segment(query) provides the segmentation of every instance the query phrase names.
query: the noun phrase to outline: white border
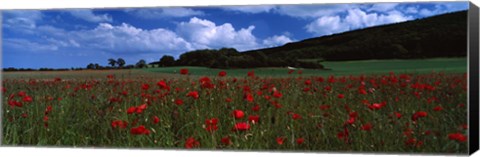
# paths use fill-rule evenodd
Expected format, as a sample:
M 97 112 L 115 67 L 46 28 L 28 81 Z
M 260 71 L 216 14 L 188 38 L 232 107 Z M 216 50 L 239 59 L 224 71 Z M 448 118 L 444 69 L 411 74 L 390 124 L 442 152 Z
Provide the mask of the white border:
M 0 10 L 21 9 L 55 9 L 78 8 L 112 8 L 135 7 L 173 6 L 207 6 L 230 5 L 247 5 L 270 4 L 310 4 L 314 3 L 318 4 L 337 3 L 366 3 L 373 2 L 377 3 L 382 2 L 417 2 L 420 0 L 404 0 L 400 1 L 396 0 L 244 0 L 240 1 L 236 0 L 182 0 L 178 1 L 164 0 L 0 0 Z M 285 157 L 289 156 L 302 157 L 322 156 L 326 155 L 331 156 L 372 156 L 420 156 L 420 155 L 398 154 L 379 155 L 367 154 L 348 154 L 340 152 L 338 153 L 303 153 L 281 152 L 255 152 L 233 151 L 199 151 L 177 150 L 162 150 L 140 149 L 107 149 L 65 148 L 29 147 L 0 147 L 0 154 L 7 156 L 46 156 L 50 157 L 59 156 L 77 156 L 81 157 L 90 156 L 151 156 L 193 156 L 197 157 L 204 156 L 217 156 L 240 157 L 263 156 L 271 155 L 277 157 Z M 459 1 L 457 0 L 421 0 L 424 2 Z M 480 152 L 473 155 L 480 156 Z M 2 50 L 0 49 L 0 59 Z M 472 2 L 478 5 L 478 2 Z M 432 156 L 430 155 L 422 155 L 423 156 Z
M 0 9 L 44 9 L 67 8 L 103 8 L 136 7 L 170 6 L 207 6 L 230 5 L 248 5 L 271 4 L 310 4 L 315 3 L 319 4 L 334 3 L 364 3 L 395 2 L 419 2 L 420 0 L 347 0 L 240 0 L 242 1 L 236 0 L 179 0 L 175 1 L 171 0 L 0 0 Z M 436 2 L 449 1 L 466 1 L 464 0 L 421 0 L 424 1 Z

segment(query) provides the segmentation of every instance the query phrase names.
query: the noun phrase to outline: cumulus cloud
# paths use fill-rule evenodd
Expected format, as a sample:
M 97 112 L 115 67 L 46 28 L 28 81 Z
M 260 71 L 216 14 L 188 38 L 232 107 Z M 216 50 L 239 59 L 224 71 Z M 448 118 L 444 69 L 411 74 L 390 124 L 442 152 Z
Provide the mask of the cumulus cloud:
M 259 46 L 256 41 L 256 37 L 252 33 L 255 27 L 251 25 L 247 28 L 243 28 L 236 30 L 230 23 L 226 23 L 217 26 L 215 23 L 206 19 L 200 19 L 196 17 L 192 17 L 189 22 L 182 22 L 178 24 L 176 31 L 180 36 L 184 37 L 194 45 L 194 47 L 201 48 L 214 48 L 226 46 L 235 48 L 239 50 L 245 50 L 255 48 Z
M 205 14 L 204 12 L 188 8 L 174 7 L 176 8 L 152 8 L 132 9 L 126 9 L 125 12 L 129 13 L 137 17 L 147 19 L 157 19 L 169 17 L 183 17 L 200 16 Z
M 314 33 L 321 36 L 324 35 L 330 35 L 335 33 L 342 32 L 349 30 L 349 26 L 344 24 L 340 16 L 324 16 L 317 19 L 306 26 L 307 32 Z
M 379 25 L 392 23 L 401 22 L 413 19 L 413 16 L 407 16 L 395 10 L 391 11 L 386 14 L 371 13 L 367 13 L 359 9 L 352 9 L 348 11 L 345 17 L 338 16 L 340 15 L 334 16 L 323 16 L 310 23 L 305 27 L 307 31 L 321 36 L 324 35 L 329 35 L 333 34 L 361 28 L 375 26 Z
M 290 42 L 293 42 L 291 41 L 293 40 L 288 37 L 284 35 L 275 35 L 271 37 L 269 37 L 263 40 L 263 45 L 267 47 L 271 47 L 280 46 Z
M 100 15 L 94 14 L 92 10 L 86 9 L 76 9 L 72 10 L 68 10 L 67 12 L 71 14 L 73 16 L 80 19 L 90 22 L 112 22 L 112 18 L 110 15 L 106 14 L 102 14 Z
M 79 31 L 74 31 L 69 34 L 69 39 L 75 39 L 84 44 L 85 46 L 113 53 L 122 54 L 127 54 L 150 53 L 166 51 L 180 51 L 191 50 L 192 48 L 190 44 L 182 38 L 176 35 L 176 33 L 169 30 L 160 28 L 149 30 L 140 29 L 125 23 L 116 26 L 106 23 L 100 23 L 95 29 Z

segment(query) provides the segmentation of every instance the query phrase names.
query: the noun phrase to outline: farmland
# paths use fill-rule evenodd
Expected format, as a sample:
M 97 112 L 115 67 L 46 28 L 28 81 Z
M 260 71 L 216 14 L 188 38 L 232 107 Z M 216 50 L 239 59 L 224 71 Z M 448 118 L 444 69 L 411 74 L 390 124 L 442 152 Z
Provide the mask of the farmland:
M 330 71 L 307 70 L 303 69 L 289 70 L 285 68 L 243 69 L 224 70 L 193 67 L 153 68 L 133 70 L 89 71 L 75 72 L 11 72 L 2 74 L 2 144 L 9 145 L 57 146 L 134 148 L 260 150 L 303 151 L 409 152 L 438 153 L 466 153 L 468 149 L 467 132 L 467 87 L 465 58 L 431 59 L 427 61 L 411 60 L 336 62 L 323 63 Z

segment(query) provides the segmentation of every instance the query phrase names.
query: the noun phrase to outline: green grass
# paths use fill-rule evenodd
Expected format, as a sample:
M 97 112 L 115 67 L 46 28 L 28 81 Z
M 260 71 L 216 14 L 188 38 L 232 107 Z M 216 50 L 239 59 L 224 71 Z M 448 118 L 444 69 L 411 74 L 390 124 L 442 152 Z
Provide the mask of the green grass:
M 467 108 L 461 104 L 467 104 L 466 58 L 443 58 L 423 60 L 380 60 L 341 62 L 324 62 L 325 65 L 334 70 L 303 70 L 304 75 L 335 75 L 335 81 L 326 78 L 322 83 L 319 77 L 306 77 L 299 78 L 297 74 L 288 75 L 288 68 L 264 68 L 254 69 L 257 76 L 275 76 L 288 78 L 256 78 L 244 77 L 250 69 L 240 69 L 226 70 L 230 78 L 210 77 L 211 81 L 200 81 L 198 76 L 207 75 L 216 75 L 222 69 L 212 69 L 200 67 L 180 67 L 93 71 L 37 72 L 7 72 L 2 74 L 3 79 L 2 86 L 2 144 L 16 146 L 34 145 L 38 146 L 139 148 L 184 149 L 188 138 L 192 137 L 199 142 L 198 149 L 214 150 L 309 151 L 338 151 L 406 153 L 448 153 L 463 154 L 468 151 L 468 141 L 461 142 L 449 139 L 449 134 L 456 133 L 468 136 L 468 130 L 460 127 L 467 124 Z M 205 120 L 218 117 L 218 130 L 212 133 L 205 130 Z M 236 133 L 232 129 L 237 122 L 247 122 L 251 124 L 251 130 Z M 151 132 L 147 135 L 133 135 L 131 129 L 143 126 Z M 128 108 L 136 108 L 144 103 L 149 105 L 144 111 L 128 114 Z M 246 116 L 239 119 L 232 117 L 232 110 L 243 110 Z M 429 114 L 414 122 L 411 117 L 421 110 Z M 125 121 L 129 125 L 125 128 L 116 128 L 111 125 L 115 121 Z M 359 115 L 352 125 L 344 125 L 354 111 Z M 377 110 L 372 110 L 368 106 L 385 101 L 387 105 Z M 349 131 L 348 142 L 338 136 L 346 127 Z M 244 99 L 246 89 L 250 89 L 254 98 L 251 102 Z M 192 75 L 186 76 L 177 74 L 181 68 L 188 68 Z M 342 78 L 338 75 L 367 74 L 365 78 L 361 77 Z M 192 91 L 198 91 L 199 98 L 195 99 L 186 95 Z M 423 142 L 414 146 L 404 143 L 412 139 Z M 248 116 L 260 116 L 259 122 L 249 122 Z M 161 88 L 157 83 L 162 79 L 170 89 Z M 226 137 L 230 138 L 232 144 L 223 144 L 220 139 Z M 373 124 L 371 130 L 362 130 L 362 126 L 368 123 Z M 368 74 L 387 73 L 392 71 L 398 74 L 385 76 Z M 275 140 L 280 137 L 285 138 L 285 143 L 280 145 Z M 202 86 L 202 82 L 210 82 L 216 87 Z M 281 92 L 283 96 L 274 97 L 273 90 Z M 305 142 L 301 144 L 296 143 L 296 138 L 304 138 Z M 301 119 L 293 119 L 291 113 L 301 115 Z M 421 74 L 399 75 L 404 72 L 416 72 Z M 154 115 L 160 119 L 159 123 L 152 123 Z M 175 100 L 184 100 L 183 105 L 176 105 Z M 412 135 L 405 135 L 406 129 L 412 129 Z M 109 74 L 115 75 L 115 79 L 106 79 Z M 431 73 L 433 70 L 438 72 L 443 71 L 449 74 Z M 369 92 L 365 94 L 359 94 L 360 89 Z M 442 111 L 435 111 L 435 107 L 443 107 Z M 394 116 L 396 112 L 402 114 L 401 118 Z M 62 81 L 54 81 L 54 77 L 60 77 Z M 411 88 L 420 83 L 422 88 Z M 252 110 L 257 104 L 260 110 Z M 149 89 L 143 89 L 144 85 L 149 85 Z M 321 106 L 331 106 L 322 110 Z M 433 133 L 427 135 L 427 130 Z M 231 77 L 239 79 L 234 81 Z M 19 102 L 23 105 L 14 104 Z
M 467 124 L 467 108 L 457 105 L 467 103 L 466 80 L 463 74 L 453 74 L 443 75 L 438 73 L 415 75 L 402 79 L 401 75 L 395 75 L 399 82 L 393 83 L 392 77 L 370 76 L 365 77 L 365 90 L 376 89 L 366 94 L 359 94 L 360 78 L 348 79 L 337 77 L 334 83 L 316 81 L 318 77 L 260 78 L 261 79 L 240 77 L 235 81 L 229 78 L 209 77 L 216 88 L 203 88 L 198 78 L 181 75 L 164 75 L 156 73 L 149 75 L 120 79 L 120 73 L 110 80 L 105 77 L 112 71 L 106 71 L 103 75 L 92 72 L 88 73 L 97 77 L 93 80 L 89 79 L 67 79 L 60 81 L 49 79 L 33 81 L 18 79 L 5 80 L 2 85 L 5 89 L 2 95 L 2 144 L 12 146 L 96 147 L 133 148 L 184 149 L 189 137 L 193 138 L 200 143 L 195 148 L 207 150 L 288 151 L 327 151 L 346 152 L 344 151 L 387 153 L 446 153 L 465 154 L 468 150 L 468 142 L 457 142 L 448 138 L 448 134 L 455 133 L 466 135 L 468 130 L 458 127 Z M 218 117 L 218 130 L 212 133 L 205 130 L 205 120 Z M 231 130 L 237 122 L 248 122 L 252 126 L 248 131 L 235 132 Z M 130 129 L 143 126 L 151 132 L 146 135 L 133 135 Z M 411 118 L 418 111 L 428 112 L 428 116 L 420 118 L 415 124 Z M 433 86 L 434 90 L 410 88 L 419 82 Z M 377 110 L 371 110 L 367 105 L 385 101 L 387 105 Z M 114 128 L 111 123 L 118 120 L 128 122 L 127 128 Z M 129 115 L 128 108 L 136 108 L 143 104 L 148 104 L 146 109 Z M 336 136 L 346 127 L 349 131 L 348 142 Z M 232 116 L 232 110 L 243 110 L 246 117 L 236 119 Z M 245 86 L 250 88 L 254 99 L 250 102 L 245 99 Z M 354 111 L 359 115 L 352 125 L 344 125 Z M 417 147 L 405 144 L 410 138 L 424 142 Z M 162 88 L 156 84 L 163 79 L 172 91 Z M 248 116 L 258 115 L 261 119 L 255 123 L 249 122 Z M 186 95 L 191 91 L 198 91 L 198 100 Z M 228 136 L 233 143 L 224 145 L 220 139 Z M 362 125 L 372 123 L 371 131 L 362 130 Z M 282 145 L 275 142 L 278 137 L 286 139 Z M 408 128 L 415 132 L 408 136 L 403 133 Z M 403 118 L 391 117 L 396 112 L 402 113 Z M 302 118 L 295 120 L 290 113 L 299 114 Z M 305 142 L 301 144 L 296 143 L 296 138 L 304 138 Z M 179 99 L 185 101 L 181 106 L 173 102 Z M 277 97 L 272 93 L 274 89 L 283 94 Z M 152 123 L 154 115 L 160 119 L 159 123 Z M 441 111 L 433 111 L 436 106 L 445 108 Z M 330 109 L 320 109 L 321 105 L 329 105 Z M 21 106 L 14 105 L 10 102 L 22 102 Z M 256 105 L 260 106 L 258 111 L 251 109 Z M 141 88 L 145 84 L 150 85 L 148 89 Z M 426 131 L 433 131 L 430 135 L 423 134 Z M 438 100 L 429 102 L 433 96 Z M 338 94 L 344 94 L 344 98 L 339 98 Z M 59 77 L 50 72 L 51 77 Z M 311 89 L 307 92 L 303 91 L 307 87 Z M 122 101 L 112 101 L 113 97 Z M 231 98 L 232 102 L 227 102 L 226 98 Z M 364 104 L 363 100 L 368 100 L 369 104 Z M 311 84 L 304 83 L 311 79 Z M 420 97 L 414 96 L 416 91 Z M 27 95 L 31 101 L 26 100 Z
M 338 76 L 347 75 L 376 74 L 392 72 L 401 73 L 429 73 L 433 71 L 439 72 L 458 73 L 466 72 L 467 68 L 467 58 L 436 58 L 434 59 L 397 60 L 378 60 L 356 61 L 330 62 L 321 62 L 325 67 L 332 70 L 324 70 L 302 69 L 302 75 L 313 75 L 324 76 L 333 75 Z M 288 76 L 288 68 L 267 68 L 245 69 L 214 69 L 203 67 L 193 67 L 184 66 L 180 67 L 150 68 L 144 70 L 148 72 L 163 73 L 168 73 L 173 74 L 178 73 L 181 68 L 188 68 L 191 75 L 203 75 L 210 76 L 217 75 L 219 71 L 225 70 L 229 76 L 245 76 L 248 71 L 254 70 L 257 76 L 270 76 L 277 77 Z

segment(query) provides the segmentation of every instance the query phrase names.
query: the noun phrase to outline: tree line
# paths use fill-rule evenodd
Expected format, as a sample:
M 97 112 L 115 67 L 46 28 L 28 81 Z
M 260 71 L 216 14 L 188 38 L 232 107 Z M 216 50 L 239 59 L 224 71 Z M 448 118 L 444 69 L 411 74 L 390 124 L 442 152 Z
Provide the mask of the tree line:
M 127 65 L 124 59 L 122 58 L 115 59 L 112 58 L 108 59 L 108 65 L 111 65 L 109 66 L 103 66 L 97 63 L 89 63 L 85 68 L 81 67 L 63 68 L 54 69 L 56 68 L 41 68 L 37 69 L 31 68 L 15 68 L 13 67 L 3 68 L 3 71 L 65 71 L 86 70 L 103 70 L 118 69 L 122 69 L 143 68 L 148 68 L 148 65 L 144 59 L 139 60 L 136 64 L 132 65 L 133 64 Z
M 229 69 L 242 68 L 274 67 L 287 67 L 287 66 L 300 68 L 319 69 L 324 69 L 323 65 L 317 62 L 308 62 L 300 61 L 295 58 L 280 59 L 276 58 L 274 59 L 262 54 L 256 55 L 245 55 L 233 48 L 223 48 L 219 49 L 210 49 L 196 50 L 188 52 L 181 54 L 179 58 L 176 61 L 173 56 L 165 55 L 157 62 L 149 63 L 151 65 L 159 67 L 182 66 L 197 66 L 213 68 Z

